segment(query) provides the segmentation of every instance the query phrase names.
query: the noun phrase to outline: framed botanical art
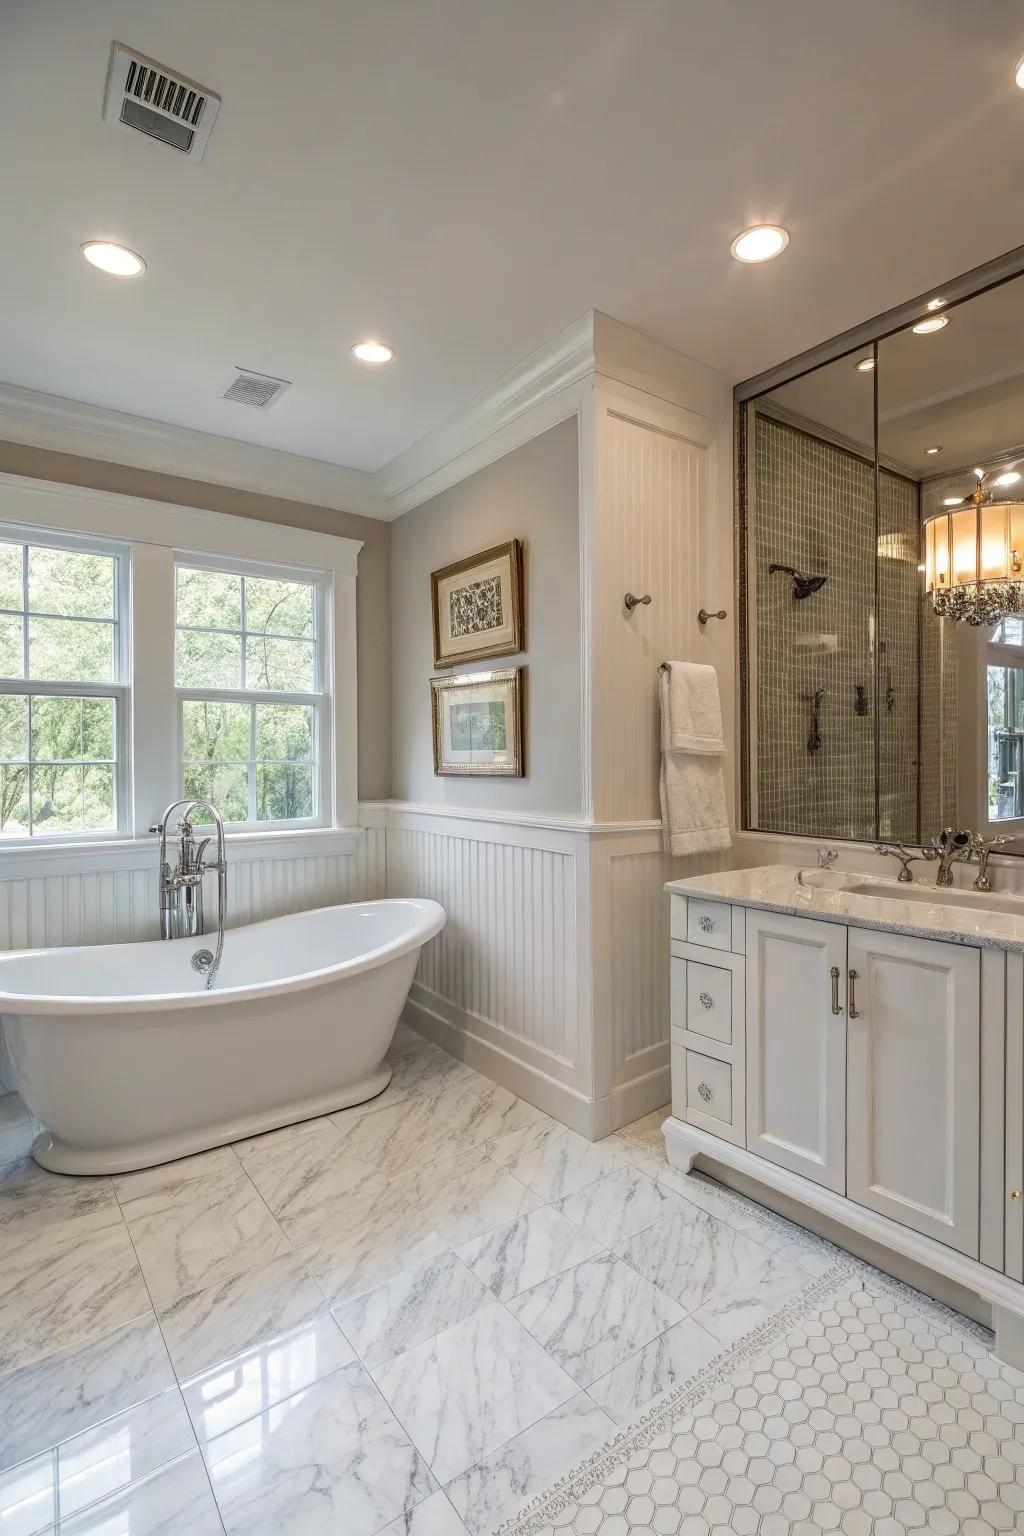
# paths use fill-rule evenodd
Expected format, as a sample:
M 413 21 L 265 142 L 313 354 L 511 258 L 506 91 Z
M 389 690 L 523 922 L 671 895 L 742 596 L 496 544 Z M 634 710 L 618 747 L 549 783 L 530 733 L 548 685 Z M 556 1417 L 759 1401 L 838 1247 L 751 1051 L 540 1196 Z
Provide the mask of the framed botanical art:
M 523 623 L 523 567 L 521 542 L 515 539 L 435 571 L 431 576 L 435 668 L 453 666 L 464 662 L 520 652 L 524 646 Z
M 523 667 L 503 670 L 431 679 L 433 726 L 434 764 L 436 775 L 481 775 L 522 777 L 524 773 L 523 729 Z

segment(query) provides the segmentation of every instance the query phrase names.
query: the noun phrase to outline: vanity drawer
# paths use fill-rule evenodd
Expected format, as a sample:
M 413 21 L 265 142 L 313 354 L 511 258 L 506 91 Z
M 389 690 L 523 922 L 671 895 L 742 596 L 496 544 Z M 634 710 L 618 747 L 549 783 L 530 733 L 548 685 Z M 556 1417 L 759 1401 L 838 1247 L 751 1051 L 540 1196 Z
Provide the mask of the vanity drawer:
M 732 908 L 726 904 L 687 898 L 687 939 L 689 943 L 729 951 L 732 947 Z
M 732 1015 L 732 987 L 733 975 L 731 970 L 699 962 L 688 960 L 686 964 L 685 993 L 685 1018 L 687 1030 L 692 1034 L 709 1037 L 724 1044 L 730 1044 L 733 1038 Z
M 673 1043 L 672 1058 L 673 1116 L 738 1145 L 744 1145 L 741 1096 L 731 1063 Z

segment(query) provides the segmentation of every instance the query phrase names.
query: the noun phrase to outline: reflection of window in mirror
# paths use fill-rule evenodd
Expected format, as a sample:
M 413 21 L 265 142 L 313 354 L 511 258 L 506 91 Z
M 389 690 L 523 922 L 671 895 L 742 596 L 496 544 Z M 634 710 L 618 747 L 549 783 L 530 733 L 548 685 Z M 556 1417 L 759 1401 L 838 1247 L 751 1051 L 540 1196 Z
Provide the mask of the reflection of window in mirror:
M 992 632 L 985 646 L 986 680 L 985 698 L 987 719 L 984 739 L 988 822 L 994 825 L 1024 819 L 1024 619 L 1015 617 L 1003 620 Z

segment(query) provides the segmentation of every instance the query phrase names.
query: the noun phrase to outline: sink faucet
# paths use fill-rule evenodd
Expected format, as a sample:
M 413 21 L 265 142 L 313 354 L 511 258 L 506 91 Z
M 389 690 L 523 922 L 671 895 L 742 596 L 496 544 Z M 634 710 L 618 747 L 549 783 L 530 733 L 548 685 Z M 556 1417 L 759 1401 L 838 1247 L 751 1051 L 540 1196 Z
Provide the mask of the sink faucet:
M 969 861 L 972 851 L 974 834 L 965 829 L 945 828 L 932 841 L 932 846 L 921 849 L 924 857 L 938 863 L 935 882 L 938 887 L 947 888 L 953 886 L 952 865 L 956 862 Z
M 217 942 L 215 956 L 205 949 L 198 950 L 192 958 L 193 969 L 206 976 L 205 989 L 211 990 L 222 960 L 227 906 L 227 872 L 225 839 L 222 817 L 212 803 L 194 798 L 185 798 L 170 804 L 159 822 L 150 827 L 149 832 L 160 835 L 160 913 L 161 939 L 202 935 L 205 931 L 203 918 L 202 879 L 207 872 L 216 871 L 218 878 Z M 216 829 L 217 863 L 209 863 L 204 857 L 209 837 L 196 844 L 193 834 L 192 815 L 198 808 L 210 812 Z M 178 808 L 183 808 L 178 824 L 179 844 L 178 862 L 173 871 L 167 859 L 167 829 L 170 818 Z
M 976 856 L 978 861 L 978 873 L 973 885 L 973 891 L 985 893 L 992 889 L 988 873 L 988 865 L 991 854 L 996 847 L 1017 840 L 1011 835 L 1002 835 L 986 840 L 978 834 L 972 834 L 970 854 Z
M 901 883 L 912 883 L 913 878 L 910 868 L 911 863 L 919 858 L 928 856 L 919 852 L 909 852 L 902 843 L 896 843 L 892 845 L 880 844 L 875 844 L 875 852 L 882 856 L 891 856 L 900 861 L 900 870 L 896 878 Z

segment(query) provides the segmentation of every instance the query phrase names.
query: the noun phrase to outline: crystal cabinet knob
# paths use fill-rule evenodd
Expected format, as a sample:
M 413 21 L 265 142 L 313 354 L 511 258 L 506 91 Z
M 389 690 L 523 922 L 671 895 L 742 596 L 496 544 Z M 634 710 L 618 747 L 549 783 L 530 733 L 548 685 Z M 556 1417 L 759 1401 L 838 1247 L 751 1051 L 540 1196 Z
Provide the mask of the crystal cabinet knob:
M 712 1090 L 709 1084 L 705 1081 L 701 1081 L 698 1087 L 698 1093 L 703 1101 L 706 1103 L 710 1102 L 712 1095 Z
M 699 917 L 698 924 L 703 932 L 708 933 L 712 931 L 713 927 L 713 920 L 706 914 Z
M 714 1000 L 711 994 L 706 991 L 702 991 L 699 995 L 699 1000 L 702 1007 L 706 1010 L 712 1010 L 714 1006 Z

